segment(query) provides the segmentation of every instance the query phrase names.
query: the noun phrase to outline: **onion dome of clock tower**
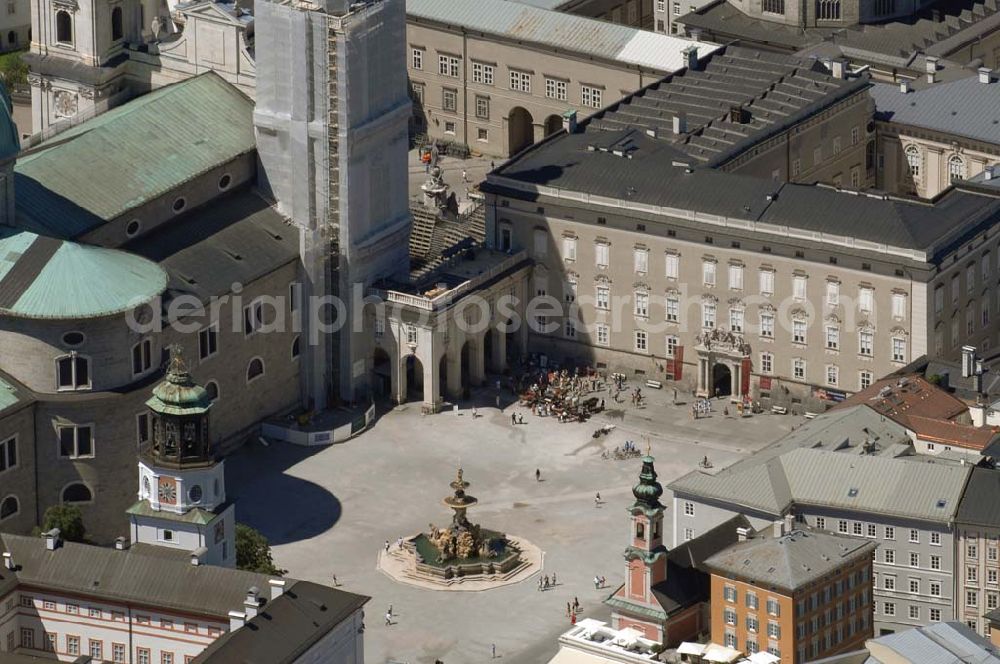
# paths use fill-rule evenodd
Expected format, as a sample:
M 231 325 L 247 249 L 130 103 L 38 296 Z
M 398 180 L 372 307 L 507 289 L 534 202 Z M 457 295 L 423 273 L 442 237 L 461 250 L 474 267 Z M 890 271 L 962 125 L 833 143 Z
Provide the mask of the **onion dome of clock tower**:
M 642 458 L 642 468 L 639 478 L 639 483 L 634 486 L 632 492 L 636 500 L 635 507 L 640 507 L 648 509 L 662 509 L 663 505 L 658 501 L 663 493 L 663 487 L 657 480 L 657 474 L 654 467 L 654 458 L 648 454 Z
M 153 389 L 153 396 L 146 403 L 152 412 L 152 444 L 145 452 L 157 465 L 178 467 L 204 465 L 214 462 L 211 451 L 209 428 L 209 412 L 212 402 L 206 390 L 195 383 L 186 366 L 180 347 L 175 345 L 170 348 L 170 358 L 165 379 Z

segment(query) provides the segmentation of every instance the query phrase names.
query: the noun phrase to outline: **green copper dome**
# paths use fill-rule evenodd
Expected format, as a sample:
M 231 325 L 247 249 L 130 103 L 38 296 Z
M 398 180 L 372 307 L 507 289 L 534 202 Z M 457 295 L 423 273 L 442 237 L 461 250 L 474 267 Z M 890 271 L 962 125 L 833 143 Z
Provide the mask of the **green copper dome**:
M 636 499 L 635 507 L 639 507 L 647 509 L 662 509 L 663 507 L 659 500 L 663 493 L 663 487 L 657 480 L 657 474 L 654 467 L 654 457 L 646 455 L 642 459 L 643 466 L 640 475 L 640 480 L 638 484 L 633 487 L 633 494 Z
M 154 388 L 153 397 L 145 403 L 156 413 L 174 415 L 195 415 L 207 412 L 212 403 L 206 390 L 202 387 L 196 384 L 188 371 L 182 357 L 182 352 L 179 346 L 172 346 L 170 359 L 165 380 Z

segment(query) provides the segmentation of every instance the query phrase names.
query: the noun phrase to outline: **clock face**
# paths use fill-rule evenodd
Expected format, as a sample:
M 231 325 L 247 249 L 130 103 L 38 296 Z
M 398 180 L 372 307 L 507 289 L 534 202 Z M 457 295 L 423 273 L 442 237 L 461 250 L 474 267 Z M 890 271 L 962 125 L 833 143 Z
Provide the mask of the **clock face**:
M 158 495 L 160 503 L 175 504 L 177 496 L 175 483 L 172 479 L 161 478 L 158 485 Z
M 77 110 L 77 102 L 76 95 L 72 93 L 64 91 L 60 91 L 55 94 L 54 101 L 55 109 L 57 117 L 70 117 L 76 114 Z

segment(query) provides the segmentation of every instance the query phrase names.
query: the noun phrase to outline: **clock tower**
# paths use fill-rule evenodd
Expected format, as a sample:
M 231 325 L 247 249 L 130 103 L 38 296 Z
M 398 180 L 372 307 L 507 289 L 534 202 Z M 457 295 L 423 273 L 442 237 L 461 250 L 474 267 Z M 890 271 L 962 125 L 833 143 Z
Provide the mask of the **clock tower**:
M 152 397 L 146 403 L 150 411 L 152 434 L 150 442 L 140 449 L 139 468 L 139 501 L 128 510 L 133 543 L 167 547 L 197 555 L 201 563 L 228 566 L 235 566 L 235 507 L 225 501 L 224 460 L 214 457 L 211 443 L 209 413 L 212 403 L 205 389 L 195 383 L 186 367 L 179 346 L 173 346 L 165 380 L 154 388 Z

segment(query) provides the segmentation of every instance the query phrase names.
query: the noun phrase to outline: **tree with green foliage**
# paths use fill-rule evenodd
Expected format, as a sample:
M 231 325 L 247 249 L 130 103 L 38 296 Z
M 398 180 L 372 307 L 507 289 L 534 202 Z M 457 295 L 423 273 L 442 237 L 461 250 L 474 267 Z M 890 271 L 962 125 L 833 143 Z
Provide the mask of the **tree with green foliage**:
M 78 542 L 84 541 L 85 535 L 85 529 L 80 508 L 74 505 L 62 504 L 49 507 L 44 513 L 42 531 L 47 532 L 54 528 L 58 528 L 63 539 L 67 541 Z
M 23 51 L 19 51 L 0 55 L 0 78 L 9 90 L 15 88 L 21 88 L 26 87 L 29 68 L 22 58 Z
M 251 527 L 244 524 L 236 524 L 236 559 L 237 567 L 242 570 L 282 577 L 288 571 L 276 567 L 274 563 L 268 540 L 263 534 Z

